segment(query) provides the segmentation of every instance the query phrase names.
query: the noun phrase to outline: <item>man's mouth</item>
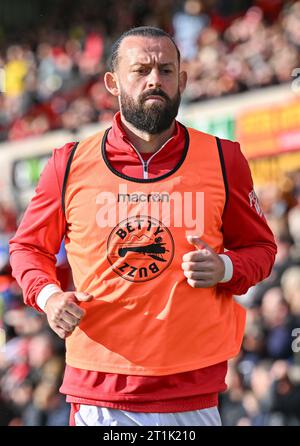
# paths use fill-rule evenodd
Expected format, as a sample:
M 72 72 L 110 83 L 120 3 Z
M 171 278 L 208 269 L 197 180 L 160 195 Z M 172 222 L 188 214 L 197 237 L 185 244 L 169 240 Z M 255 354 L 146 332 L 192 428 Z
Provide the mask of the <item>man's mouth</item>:
M 154 101 L 165 101 L 165 100 L 162 96 L 154 95 L 150 95 L 152 96 L 147 96 L 145 99 L 145 101 L 149 100 Z

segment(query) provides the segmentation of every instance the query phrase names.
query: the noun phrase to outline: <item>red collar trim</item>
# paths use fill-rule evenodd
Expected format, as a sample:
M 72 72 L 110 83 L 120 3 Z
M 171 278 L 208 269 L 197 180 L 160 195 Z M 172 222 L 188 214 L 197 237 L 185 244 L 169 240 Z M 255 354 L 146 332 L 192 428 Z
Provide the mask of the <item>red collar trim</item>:
M 123 128 L 121 120 L 121 115 L 118 111 L 114 116 L 112 126 L 108 136 L 109 140 L 109 143 L 116 147 L 116 145 L 119 149 L 128 151 L 131 153 L 136 153 L 131 144 Z M 178 122 L 175 120 L 175 130 L 173 136 L 165 143 L 164 143 L 167 148 L 169 144 L 172 140 L 172 145 L 175 144 L 180 143 L 181 137 L 182 136 L 180 127 Z

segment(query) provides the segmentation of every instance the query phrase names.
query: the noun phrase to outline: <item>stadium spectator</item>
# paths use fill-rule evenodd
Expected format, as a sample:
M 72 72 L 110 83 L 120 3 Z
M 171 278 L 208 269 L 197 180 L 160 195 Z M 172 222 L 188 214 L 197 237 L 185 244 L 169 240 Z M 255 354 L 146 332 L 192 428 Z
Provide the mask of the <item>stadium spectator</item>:
M 189 82 L 183 98 L 184 102 L 192 102 L 235 93 L 264 86 L 291 81 L 292 70 L 299 65 L 300 19 L 300 1 L 284 4 L 279 0 L 275 3 L 267 1 L 244 2 L 244 6 L 253 5 L 243 14 L 234 12 L 228 2 L 221 2 L 219 6 L 214 1 L 209 8 L 206 1 L 188 0 L 183 3 L 183 10 L 174 2 L 143 2 L 143 6 L 133 0 L 128 3 L 112 2 L 98 25 L 94 25 L 93 20 L 82 17 L 77 26 L 71 25 L 54 31 L 50 26 L 38 30 L 35 36 L 28 34 L 28 44 L 19 41 L 7 47 L 0 57 L 0 63 L 5 67 L 7 83 L 5 96 L 1 98 L 0 127 L 0 138 L 13 140 L 28 136 L 41 134 L 53 129 L 64 127 L 72 131 L 82 124 L 79 113 L 72 111 L 80 105 L 85 115 L 87 100 L 91 109 L 86 118 L 93 122 L 109 120 L 117 109 L 117 105 L 102 87 L 101 106 L 95 97 L 93 87 L 103 75 L 110 45 L 115 35 L 136 23 L 146 23 L 164 27 L 174 33 L 174 37 L 183 51 L 184 67 L 189 75 Z M 221 14 L 227 17 L 220 27 Z M 21 38 L 26 41 L 26 35 Z

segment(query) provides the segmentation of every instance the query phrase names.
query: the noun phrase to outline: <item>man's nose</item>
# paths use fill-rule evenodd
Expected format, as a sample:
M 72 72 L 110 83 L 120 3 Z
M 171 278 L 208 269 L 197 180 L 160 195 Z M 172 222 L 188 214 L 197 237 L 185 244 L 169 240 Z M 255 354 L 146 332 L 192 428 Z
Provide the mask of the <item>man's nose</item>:
M 153 68 L 150 73 L 147 80 L 147 87 L 150 88 L 154 88 L 161 87 L 162 84 L 161 79 L 160 73 L 158 69 L 154 68 Z

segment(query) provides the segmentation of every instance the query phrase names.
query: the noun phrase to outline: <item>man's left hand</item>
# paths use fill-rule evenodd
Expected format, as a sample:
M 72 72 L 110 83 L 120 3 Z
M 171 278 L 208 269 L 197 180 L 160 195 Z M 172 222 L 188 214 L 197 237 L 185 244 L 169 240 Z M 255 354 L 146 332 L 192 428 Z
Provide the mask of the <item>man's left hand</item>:
M 185 254 L 183 258 L 182 268 L 190 286 L 194 288 L 202 288 L 213 287 L 223 279 L 225 271 L 225 266 L 223 261 L 215 251 L 205 242 L 197 236 L 187 236 L 188 242 L 195 246 L 198 250 L 191 251 Z

